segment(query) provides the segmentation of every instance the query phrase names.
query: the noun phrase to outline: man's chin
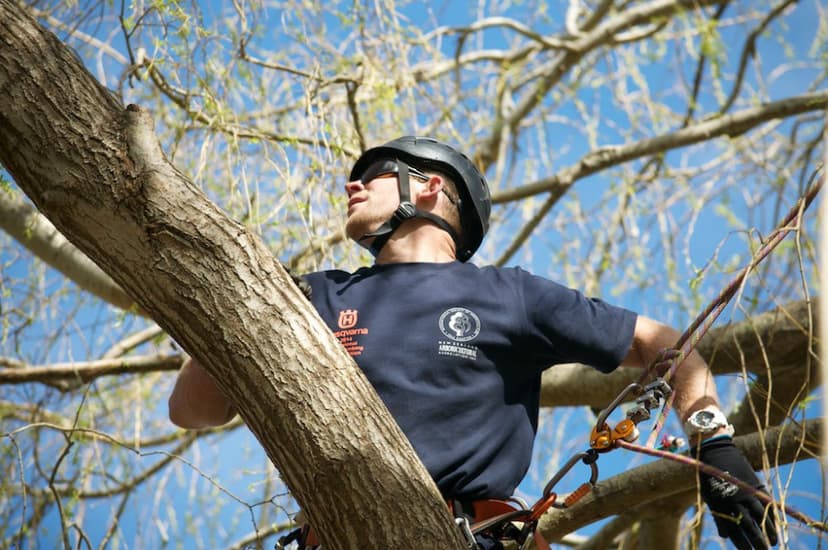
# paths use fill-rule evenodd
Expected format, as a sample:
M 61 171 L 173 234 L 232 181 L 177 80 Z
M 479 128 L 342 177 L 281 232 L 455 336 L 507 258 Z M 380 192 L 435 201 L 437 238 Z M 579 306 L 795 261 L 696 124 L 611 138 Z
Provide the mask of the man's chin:
M 377 222 L 371 224 L 367 223 L 363 220 L 355 219 L 352 217 L 347 220 L 346 219 L 345 230 L 346 235 L 352 240 L 362 243 L 360 240 L 363 236 L 377 230 L 381 224 Z M 373 239 L 366 239 L 369 241 Z

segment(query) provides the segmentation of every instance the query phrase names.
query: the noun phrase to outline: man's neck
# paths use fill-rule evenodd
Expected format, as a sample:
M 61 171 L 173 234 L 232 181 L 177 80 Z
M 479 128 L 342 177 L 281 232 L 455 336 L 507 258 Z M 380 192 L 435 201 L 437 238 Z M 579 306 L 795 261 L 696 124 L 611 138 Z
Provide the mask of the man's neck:
M 375 264 L 424 262 L 422 263 L 444 263 L 456 261 L 456 256 L 454 244 L 450 236 L 446 232 L 427 222 L 414 223 L 408 222 L 412 227 L 401 226 L 383 247 L 376 259 Z

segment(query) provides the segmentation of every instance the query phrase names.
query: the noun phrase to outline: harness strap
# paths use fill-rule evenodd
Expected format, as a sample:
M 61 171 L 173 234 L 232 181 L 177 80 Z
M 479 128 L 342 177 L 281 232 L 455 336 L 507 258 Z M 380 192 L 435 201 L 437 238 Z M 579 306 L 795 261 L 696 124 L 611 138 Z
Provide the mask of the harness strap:
M 401 160 L 397 159 L 398 171 L 398 186 L 400 198 L 400 204 L 390 218 L 374 231 L 366 234 L 359 238 L 359 242 L 374 237 L 369 249 L 375 257 L 391 237 L 396 230 L 404 221 L 414 218 L 425 219 L 435 224 L 449 234 L 459 250 L 460 245 L 459 236 L 446 220 L 429 212 L 418 209 L 415 204 L 411 202 L 409 171 L 408 164 Z

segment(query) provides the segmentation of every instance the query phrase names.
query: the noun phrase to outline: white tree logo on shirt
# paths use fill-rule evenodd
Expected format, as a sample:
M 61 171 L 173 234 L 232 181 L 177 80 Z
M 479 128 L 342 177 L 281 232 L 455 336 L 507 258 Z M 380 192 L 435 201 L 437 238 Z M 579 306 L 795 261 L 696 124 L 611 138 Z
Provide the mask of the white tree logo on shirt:
M 439 317 L 439 326 L 444 335 L 455 341 L 464 342 L 474 339 L 479 334 L 481 325 L 479 317 L 475 313 L 470 310 L 465 308 L 455 307 L 447 310 Z

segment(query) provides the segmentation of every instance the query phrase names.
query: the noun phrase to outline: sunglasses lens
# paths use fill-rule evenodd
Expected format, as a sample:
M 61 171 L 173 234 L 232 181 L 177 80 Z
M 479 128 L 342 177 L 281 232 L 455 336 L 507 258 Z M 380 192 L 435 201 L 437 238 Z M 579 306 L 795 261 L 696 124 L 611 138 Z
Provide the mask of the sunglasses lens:
M 398 168 L 396 162 L 392 160 L 380 160 L 369 165 L 363 173 L 358 178 L 365 184 L 371 181 L 381 175 L 398 173 Z

